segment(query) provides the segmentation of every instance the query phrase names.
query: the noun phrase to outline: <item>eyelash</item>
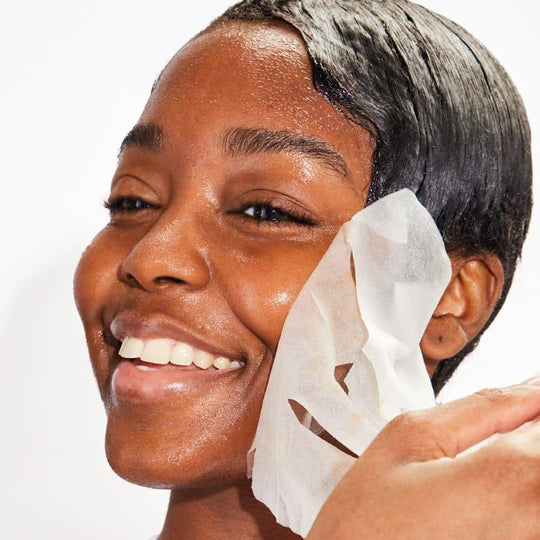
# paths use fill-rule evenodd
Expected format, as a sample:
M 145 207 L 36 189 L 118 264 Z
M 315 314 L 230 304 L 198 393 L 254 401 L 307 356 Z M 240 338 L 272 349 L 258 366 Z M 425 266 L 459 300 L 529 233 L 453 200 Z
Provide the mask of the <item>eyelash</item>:
M 131 196 L 120 196 L 104 202 L 104 206 L 112 215 L 129 213 L 147 209 L 156 208 L 156 205 L 147 202 L 139 198 Z
M 267 224 L 271 226 L 280 226 L 289 224 L 293 224 L 303 226 L 314 226 L 315 222 L 312 217 L 308 214 L 291 205 L 280 203 L 279 205 L 269 201 L 256 200 L 246 203 L 239 209 L 231 212 L 244 218 L 255 222 L 259 225 Z M 104 202 L 104 207 L 113 215 L 134 213 L 143 210 L 156 208 L 156 205 L 134 196 L 120 196 Z M 250 214 L 246 212 L 251 209 L 255 210 Z
M 242 215 L 246 219 L 253 220 L 259 225 L 267 224 L 273 226 L 279 226 L 289 224 L 293 224 L 303 226 L 314 226 L 315 222 L 312 217 L 308 214 L 291 205 L 280 203 L 279 205 L 271 202 L 258 200 L 246 203 L 239 209 L 233 213 Z M 246 212 L 251 209 L 255 209 L 251 215 Z M 262 216 L 266 213 L 266 218 Z M 282 216 L 277 216 L 274 214 L 279 214 Z M 274 217 L 270 217 L 273 213 Z

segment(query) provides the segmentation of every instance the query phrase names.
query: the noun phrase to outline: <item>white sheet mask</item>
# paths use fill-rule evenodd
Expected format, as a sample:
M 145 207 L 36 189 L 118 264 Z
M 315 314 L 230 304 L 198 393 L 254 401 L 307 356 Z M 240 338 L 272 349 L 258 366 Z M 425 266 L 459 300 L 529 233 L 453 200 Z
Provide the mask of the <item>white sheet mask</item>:
M 323 429 L 354 454 L 360 455 L 387 422 L 404 411 L 435 406 L 435 399 L 419 346 L 424 330 L 451 277 L 451 266 L 440 235 L 431 217 L 410 190 L 403 190 L 382 199 L 358 213 L 343 226 L 295 301 L 285 322 L 269 380 L 253 445 L 248 458 L 252 468 L 252 488 L 256 497 L 271 509 L 278 522 L 304 537 L 309 531 L 323 503 L 354 461 L 351 456 L 318 436 Z M 335 367 L 352 364 L 344 380 L 347 393 L 335 378 Z

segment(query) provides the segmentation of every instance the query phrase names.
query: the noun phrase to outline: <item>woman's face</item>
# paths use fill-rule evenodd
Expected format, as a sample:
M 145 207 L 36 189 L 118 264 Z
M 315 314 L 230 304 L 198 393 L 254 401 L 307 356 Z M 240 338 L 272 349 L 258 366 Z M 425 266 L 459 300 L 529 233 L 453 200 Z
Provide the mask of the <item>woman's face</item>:
M 350 123 L 313 89 L 308 58 L 302 40 L 284 24 L 229 23 L 200 35 L 181 50 L 164 70 L 135 129 L 125 138 L 109 196 L 111 220 L 82 255 L 75 279 L 75 295 L 87 336 L 91 359 L 108 416 L 106 447 L 109 462 L 122 477 L 141 484 L 166 487 L 217 485 L 245 477 L 246 455 L 254 435 L 262 399 L 284 320 L 295 298 L 341 225 L 365 205 L 371 171 L 373 143 L 366 131 Z M 163 364 L 172 358 L 178 362 L 214 363 L 223 369 Z M 123 340 L 129 355 L 143 358 L 123 359 L 118 352 Z

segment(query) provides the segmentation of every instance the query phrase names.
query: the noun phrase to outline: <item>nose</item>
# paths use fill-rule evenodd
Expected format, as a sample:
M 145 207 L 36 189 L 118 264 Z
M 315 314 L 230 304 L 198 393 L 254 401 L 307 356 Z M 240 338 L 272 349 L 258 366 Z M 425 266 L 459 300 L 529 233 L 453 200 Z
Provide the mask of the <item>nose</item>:
M 152 225 L 131 249 L 120 265 L 119 272 L 119 279 L 128 285 L 152 292 L 175 285 L 180 286 L 186 290 L 195 290 L 203 288 L 208 284 L 211 274 L 206 248 L 207 242 L 204 237 L 203 227 L 196 225 L 194 219 L 190 219 L 188 212 L 173 216 L 166 210 Z

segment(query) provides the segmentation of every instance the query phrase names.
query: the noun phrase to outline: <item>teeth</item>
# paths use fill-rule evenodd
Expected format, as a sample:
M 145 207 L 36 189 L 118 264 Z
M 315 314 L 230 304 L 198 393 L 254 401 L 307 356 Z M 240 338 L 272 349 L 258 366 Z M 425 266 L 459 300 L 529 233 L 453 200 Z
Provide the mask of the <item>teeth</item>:
M 124 358 L 139 358 L 143 350 L 144 346 L 144 342 L 139 339 L 130 337 L 126 337 L 122 343 L 119 351 L 119 355 Z
M 213 365 L 214 359 L 213 355 L 205 351 L 196 351 L 194 357 L 193 363 L 199 368 L 206 369 Z
M 165 339 L 152 339 L 147 341 L 141 354 L 140 358 L 144 361 L 157 364 L 168 364 L 171 352 L 171 348 L 169 340 Z
M 187 366 L 193 364 L 194 355 L 194 351 L 192 347 L 184 343 L 177 343 L 173 348 L 171 353 L 170 362 L 176 365 Z
M 231 362 L 228 358 L 222 357 L 217 357 L 213 362 L 213 366 L 217 369 L 226 369 L 230 368 L 231 364 Z
M 125 337 L 121 345 L 119 352 L 119 356 L 129 359 L 139 358 L 146 362 L 158 365 L 164 365 L 170 362 L 175 365 L 184 366 L 189 366 L 193 364 L 201 369 L 215 369 L 219 370 L 232 369 L 237 369 L 243 367 L 244 363 L 221 356 L 216 356 L 208 352 L 196 349 L 188 344 L 174 341 L 172 339 L 162 338 L 143 340 L 132 337 Z M 138 365 L 137 367 L 143 371 L 150 371 L 155 369 L 151 367 Z

